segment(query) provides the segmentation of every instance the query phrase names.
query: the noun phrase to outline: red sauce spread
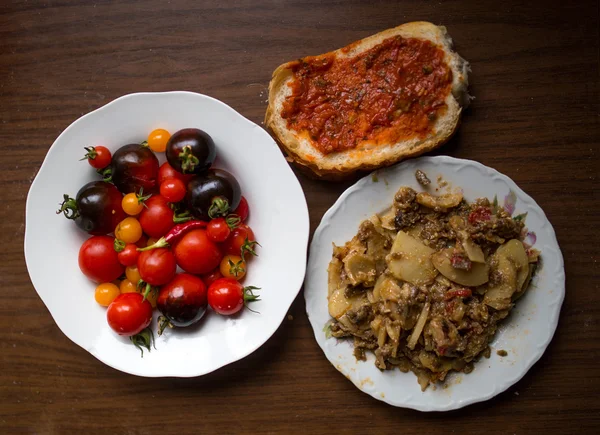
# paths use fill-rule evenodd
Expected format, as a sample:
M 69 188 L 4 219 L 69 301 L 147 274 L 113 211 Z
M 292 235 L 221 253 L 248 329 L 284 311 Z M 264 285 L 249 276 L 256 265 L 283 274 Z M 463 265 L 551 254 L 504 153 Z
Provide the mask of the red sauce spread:
M 452 72 L 444 61 L 444 52 L 430 41 L 397 36 L 385 40 L 371 49 L 351 58 L 336 58 L 332 55 L 320 56 L 302 60 L 293 68 L 294 78 L 289 84 L 293 92 L 284 101 L 281 116 L 286 119 L 288 128 L 307 133 L 317 149 L 326 154 L 355 148 L 364 142 L 391 143 L 414 137 L 424 137 L 430 132 L 437 115 L 446 108 L 445 100 L 451 88 Z

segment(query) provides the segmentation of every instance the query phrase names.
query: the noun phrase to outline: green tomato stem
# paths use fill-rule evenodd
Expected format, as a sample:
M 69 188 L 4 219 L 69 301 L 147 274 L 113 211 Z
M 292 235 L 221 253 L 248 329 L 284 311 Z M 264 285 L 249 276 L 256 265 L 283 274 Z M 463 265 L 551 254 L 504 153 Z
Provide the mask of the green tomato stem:
M 162 248 L 170 246 L 168 245 L 170 244 L 166 241 L 165 237 L 161 237 L 161 238 L 154 243 L 154 244 L 147 246 L 143 248 L 137 248 L 137 251 L 141 252 L 150 250 L 158 248 Z

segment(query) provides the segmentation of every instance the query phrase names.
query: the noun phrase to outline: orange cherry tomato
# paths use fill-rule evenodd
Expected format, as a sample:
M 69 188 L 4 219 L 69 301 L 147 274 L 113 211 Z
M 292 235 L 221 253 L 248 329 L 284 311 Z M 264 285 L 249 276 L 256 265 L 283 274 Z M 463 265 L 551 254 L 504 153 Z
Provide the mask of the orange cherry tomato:
M 135 244 L 141 238 L 142 234 L 142 228 L 138 220 L 132 217 L 127 217 L 122 221 L 118 224 L 115 230 L 115 237 L 120 240 L 128 244 L 128 243 Z
M 165 152 L 167 144 L 171 136 L 167 130 L 163 129 L 154 129 L 149 135 L 147 141 L 150 149 L 155 152 Z
M 137 266 L 131 266 L 126 268 L 125 273 L 128 280 L 136 284 L 136 286 L 138 282 L 141 278 Z
M 228 278 L 232 278 L 237 280 L 241 280 L 246 274 L 246 264 L 244 260 L 239 256 L 233 255 L 225 255 L 222 260 L 220 264 L 220 271 L 223 277 Z
M 97 303 L 101 305 L 106 307 L 110 305 L 117 296 L 121 293 L 119 287 L 112 283 L 104 283 L 97 286 L 95 292 L 95 299 Z
M 124 279 L 121 283 L 120 288 L 120 292 L 123 293 L 130 293 L 139 292 L 138 288 L 137 287 L 137 282 L 135 283 L 128 279 Z

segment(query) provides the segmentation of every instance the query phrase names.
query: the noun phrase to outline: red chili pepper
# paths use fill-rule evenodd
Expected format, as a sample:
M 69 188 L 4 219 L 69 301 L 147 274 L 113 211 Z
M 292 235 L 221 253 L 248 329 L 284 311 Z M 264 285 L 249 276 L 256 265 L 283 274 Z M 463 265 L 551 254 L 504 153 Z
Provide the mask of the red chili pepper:
M 451 290 L 445 293 L 445 300 L 447 301 L 452 299 L 456 297 L 466 298 L 472 296 L 472 291 L 469 289 L 464 288 L 466 289 Z
M 151 245 L 146 247 L 136 249 L 139 251 L 144 251 L 153 249 L 157 248 L 161 248 L 165 247 L 182 237 L 186 233 L 194 229 L 201 228 L 206 228 L 208 222 L 197 220 L 192 220 L 187 222 L 176 225 L 164 236 Z

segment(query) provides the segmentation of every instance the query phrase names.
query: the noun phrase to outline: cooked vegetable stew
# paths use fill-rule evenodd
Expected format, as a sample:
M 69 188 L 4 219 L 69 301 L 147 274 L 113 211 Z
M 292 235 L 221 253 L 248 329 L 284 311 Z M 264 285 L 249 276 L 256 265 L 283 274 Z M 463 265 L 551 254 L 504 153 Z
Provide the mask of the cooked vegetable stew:
M 537 265 L 540 253 L 523 242 L 526 232 L 522 217 L 513 218 L 506 210 L 485 198 L 478 199 L 470 204 L 457 192 L 440 195 L 416 191 L 409 187 L 401 187 L 395 195 L 391 210 L 362 222 L 357 235 L 343 246 L 335 246 L 329 269 L 328 307 L 333 320 L 329 328 L 333 337 L 353 339 L 355 357 L 365 361 L 367 350 L 374 353 L 376 366 L 383 370 L 397 368 L 415 373 L 423 390 L 431 383 L 442 382 L 450 371 L 471 372 L 475 361 L 482 355 L 490 357 L 489 345 L 501 321 L 508 316 L 518 298 L 526 292 Z

